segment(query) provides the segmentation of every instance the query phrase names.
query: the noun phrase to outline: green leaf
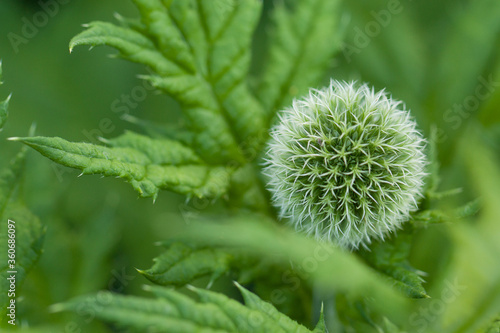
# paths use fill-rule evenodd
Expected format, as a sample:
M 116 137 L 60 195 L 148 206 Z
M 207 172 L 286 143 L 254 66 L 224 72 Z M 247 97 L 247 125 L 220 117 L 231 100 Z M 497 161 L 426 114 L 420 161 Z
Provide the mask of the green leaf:
M 323 305 L 322 307 L 319 320 L 313 332 L 314 333 L 327 333 L 328 331 L 327 332 L 326 322 L 324 316 Z
M 266 278 L 270 270 L 276 271 L 280 268 L 272 258 L 262 258 L 253 256 L 238 248 L 218 246 L 214 244 L 210 246 L 205 246 L 190 242 L 168 241 L 161 244 L 168 249 L 158 257 L 153 259 L 154 264 L 149 270 L 140 270 L 138 271 L 151 281 L 157 284 L 165 286 L 184 286 L 201 277 L 210 276 L 209 286 L 217 279 L 223 275 L 230 272 L 235 273 L 239 283 L 248 283 L 255 282 L 260 278 Z
M 7 308 L 10 304 L 12 298 L 8 294 L 10 287 L 9 277 L 15 274 L 15 291 L 16 297 L 19 297 L 20 288 L 29 271 L 34 265 L 38 259 L 42 251 L 42 244 L 45 231 L 37 217 L 32 214 L 21 202 L 15 194 L 23 174 L 24 167 L 25 149 L 11 162 L 11 166 L 0 174 L 0 250 L 3 258 L 0 262 L 0 285 L 2 292 L 0 295 L 0 314 L 3 324 L 9 310 Z M 10 248 L 9 240 L 15 239 L 15 258 L 8 258 L 7 255 Z M 8 230 L 15 230 L 15 238 L 8 237 L 13 233 Z M 8 259 L 14 259 L 16 262 L 9 262 Z M 14 228 L 8 228 L 9 224 Z
M 369 249 L 361 249 L 358 253 L 368 264 L 383 274 L 393 283 L 396 288 L 400 290 L 406 295 L 413 298 L 429 298 L 422 284 L 424 281 L 421 276 L 423 273 L 417 270 L 410 265 L 409 260 L 412 236 L 409 230 L 410 226 L 408 225 L 405 230 L 384 241 L 377 241 L 372 243 Z
M 93 296 L 81 297 L 62 304 L 53 305 L 53 311 L 78 311 L 84 307 L 90 313 L 94 313 L 96 317 L 129 329 L 134 332 L 160 332 L 183 333 L 199 332 L 214 333 L 235 332 L 248 333 L 289 332 L 306 333 L 311 331 L 276 311 L 272 305 L 264 302 L 243 287 L 237 286 L 250 304 L 244 305 L 221 294 L 191 287 L 190 289 L 200 297 L 198 302 L 175 290 L 162 287 L 155 287 L 145 286 L 146 290 L 154 293 L 157 299 L 152 299 L 118 295 L 107 292 L 103 292 Z
M 22 149 L 20 153 L 12 160 L 8 168 L 0 172 L 0 248 L 2 259 L 0 263 L 0 298 L 0 325 L 3 326 L 8 321 L 14 319 L 6 315 L 12 311 L 16 314 L 17 310 L 9 310 L 8 307 L 17 306 L 12 300 L 17 301 L 22 284 L 28 273 L 40 256 L 42 249 L 43 238 L 45 231 L 37 217 L 32 214 L 22 203 L 16 194 L 24 171 L 26 149 Z M 0 131 L 4 125 L 8 115 L 7 110 L 10 95 L 6 100 L 0 103 Z M 2 77 L 2 67 L 0 62 L 0 86 Z M 15 283 L 15 288 L 11 291 L 11 281 Z M 12 276 L 13 280 L 7 280 Z
M 272 17 L 273 27 L 269 44 L 270 48 L 265 61 L 263 74 L 257 85 L 257 94 L 269 115 L 273 116 L 275 111 L 284 106 L 289 105 L 293 98 L 307 93 L 310 87 L 316 86 L 325 75 L 334 55 L 340 47 L 341 35 L 339 31 L 339 12 L 338 8 L 339 0 L 297 0 L 293 9 L 287 8 L 283 2 L 277 2 Z
M 487 329 L 486 328 L 485 333 L 500 333 L 500 316 L 497 316 L 489 325 Z
M 373 301 L 367 298 L 352 298 L 348 295 L 338 294 L 335 301 L 336 311 L 338 314 L 338 320 L 342 325 L 345 332 L 396 333 L 405 333 L 407 332 L 400 331 L 397 326 L 384 316 L 384 312 L 373 312 L 371 304 Z M 404 323 L 405 327 L 408 323 Z
M 73 38 L 70 44 L 70 50 L 79 45 L 109 45 L 119 50 L 121 56 L 131 61 L 141 63 L 151 68 L 154 74 L 143 77 L 179 101 L 189 122 L 190 129 L 195 135 L 193 145 L 199 155 L 207 161 L 220 163 L 229 161 L 244 162 L 244 152 L 257 146 L 264 123 L 264 113 L 260 105 L 247 89 L 246 78 L 249 66 L 251 38 L 258 20 L 262 3 L 257 0 L 217 0 L 213 1 L 189 0 L 134 0 L 141 14 L 141 22 L 121 19 L 122 26 L 101 22 L 94 22 L 88 25 L 88 29 Z
M 405 333 L 402 331 L 388 319 L 385 316 L 384 319 L 383 318 L 385 328 L 384 331 L 386 333 Z
M 411 215 L 411 223 L 416 227 L 426 227 L 432 224 L 437 224 L 453 222 L 462 219 L 474 216 L 479 212 L 480 201 L 477 199 L 456 208 L 450 212 L 446 212 L 440 209 L 432 210 L 432 209 L 420 211 Z
M 277 261 L 271 256 L 267 257 L 254 255 L 243 249 L 235 247 L 220 246 L 216 244 L 205 246 L 190 242 L 180 242 L 175 240 L 162 243 L 168 249 L 154 260 L 154 264 L 149 270 L 138 270 L 144 276 L 154 283 L 165 286 L 183 286 L 194 281 L 199 278 L 206 277 L 210 279 L 206 288 L 210 288 L 213 282 L 224 274 L 228 274 L 242 284 L 251 284 L 259 295 L 266 299 L 272 299 L 279 295 L 281 300 L 277 305 L 280 311 L 302 322 L 310 322 L 310 290 L 307 285 L 303 286 L 300 291 L 290 290 L 289 286 L 283 284 L 283 276 L 293 271 L 294 279 L 299 279 L 298 273 L 294 271 L 290 264 Z M 268 272 L 273 272 L 272 276 Z
M 263 260 L 270 258 L 284 266 L 291 264 L 294 271 L 298 271 L 308 285 L 312 285 L 326 295 L 332 293 L 344 292 L 357 296 L 370 297 L 375 299 L 374 307 L 385 312 L 389 311 L 395 317 L 394 321 L 405 316 L 408 304 L 405 298 L 392 288 L 389 283 L 352 253 L 348 253 L 330 244 L 316 241 L 287 228 L 279 227 L 272 220 L 260 215 L 246 214 L 229 217 L 208 218 L 190 221 L 190 229 L 184 238 L 189 243 L 195 243 L 201 246 L 214 246 L 234 248 L 243 251 L 249 256 L 259 258 Z M 278 275 L 278 278 L 289 279 L 289 275 Z M 284 288 L 291 288 L 294 284 L 286 283 Z M 298 280 L 299 286 L 302 281 Z
M 22 142 L 59 164 L 81 170 L 83 174 L 102 174 L 102 175 L 122 178 L 128 182 L 139 192 L 140 196 L 156 198 L 160 189 L 169 190 L 190 196 L 216 198 L 221 196 L 227 191 L 231 171 L 229 168 L 210 166 L 202 163 L 199 157 L 189 148 L 175 141 L 165 139 L 161 140 L 155 140 L 129 132 L 115 139 L 107 141 L 110 147 L 96 145 L 85 143 L 72 143 L 60 138 L 35 137 L 19 138 L 11 138 L 10 140 Z
M 381 263 L 380 268 L 386 269 L 390 277 L 389 283 L 383 283 L 382 278 L 364 264 L 353 254 L 344 253 L 330 245 L 319 243 L 290 231 L 277 228 L 264 217 L 248 215 L 231 218 L 219 218 L 220 224 L 206 219 L 191 221 L 192 228 L 180 244 L 178 239 L 155 263 L 151 269 L 143 272 L 153 282 L 165 285 L 171 284 L 182 285 L 198 277 L 210 275 L 213 279 L 228 271 L 239 274 L 239 278 L 244 282 L 272 281 L 266 276 L 269 271 L 276 272 L 277 279 L 282 282 L 283 278 L 289 279 L 289 274 L 293 272 L 306 279 L 305 283 L 321 287 L 322 290 L 348 291 L 358 295 L 370 295 L 381 300 L 380 305 L 388 303 L 401 304 L 395 291 L 391 290 L 388 286 L 393 284 L 416 297 L 425 297 L 425 291 L 421 286 L 421 280 L 418 276 L 404 260 L 394 261 L 386 267 Z M 344 274 L 334 274 L 340 270 Z M 282 287 L 287 291 L 287 286 L 275 286 Z M 314 269 L 310 269 L 308 265 L 313 265 Z M 394 257 L 401 253 L 393 253 Z M 248 267 L 254 267 L 253 271 Z
M 247 307 L 253 310 L 261 312 L 266 314 L 274 321 L 286 332 L 293 332 L 297 331 L 297 323 L 291 319 L 285 316 L 281 313 L 271 304 L 262 300 L 256 295 L 247 290 L 240 285 L 236 283 L 236 285 L 240 291 Z
M 167 251 L 157 258 L 154 259 L 154 264 L 149 270 L 139 270 L 140 273 L 154 283 L 166 286 L 170 285 L 179 286 L 183 286 L 200 277 L 211 275 L 211 283 L 223 274 L 229 272 L 235 261 L 238 260 L 239 255 L 233 252 L 219 248 L 203 247 L 199 247 L 185 243 L 175 242 L 168 245 Z
M 193 134 L 187 130 L 179 127 L 178 125 L 170 124 L 163 124 L 149 121 L 145 120 L 132 116 L 128 114 L 124 114 L 121 119 L 135 125 L 141 129 L 145 133 L 149 136 L 153 138 L 158 138 L 162 139 L 166 138 L 178 141 L 186 145 L 191 146 L 193 143 Z
M 125 134 L 110 140 L 104 140 L 109 146 L 116 148 L 131 148 L 139 151 L 145 154 L 147 157 L 154 164 L 182 165 L 187 164 L 198 164 L 202 162 L 200 158 L 189 148 L 177 141 L 166 139 L 152 139 L 146 136 L 140 135 L 130 131 L 126 131 Z

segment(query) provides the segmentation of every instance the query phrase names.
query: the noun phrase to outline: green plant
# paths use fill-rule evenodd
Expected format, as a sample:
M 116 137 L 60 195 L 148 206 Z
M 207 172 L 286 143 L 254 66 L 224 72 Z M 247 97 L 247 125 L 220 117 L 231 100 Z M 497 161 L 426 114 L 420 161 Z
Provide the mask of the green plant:
M 0 265 L 1 290 L 0 299 L 0 314 L 3 322 L 15 323 L 16 319 L 16 310 L 18 306 L 15 295 L 19 295 L 19 290 L 26 276 L 36 263 L 42 251 L 44 235 L 45 231 L 37 217 L 33 215 L 25 205 L 22 198 L 21 186 L 25 161 L 26 150 L 22 149 L 11 161 L 8 167 L 0 172 L 0 219 L 8 222 L 2 225 L 2 232 L 0 232 L 0 249 L 5 254 Z M 10 96 L 5 100 L 0 102 L 0 130 L 2 130 L 7 119 Z M 0 61 L 0 86 L 2 83 L 2 67 Z
M 288 217 L 297 229 L 351 248 L 369 244 L 372 238 L 383 240 L 386 234 L 395 230 L 409 218 L 409 212 L 417 210 L 417 201 L 421 195 L 425 172 L 424 140 L 406 111 L 400 109 L 401 102 L 395 101 L 382 92 L 376 93 L 365 84 L 358 88 L 355 84 L 332 81 L 329 87 L 311 92 L 307 98 L 293 102 L 293 106 L 281 114 L 279 124 L 272 129 L 272 139 L 269 145 L 266 171 L 275 203 L 283 216 Z
M 106 45 L 117 49 L 119 57 L 147 66 L 149 74 L 140 77 L 179 102 L 185 122 L 178 126 L 133 120 L 143 133 L 128 131 L 113 139 L 101 138 L 102 144 L 80 143 L 44 136 L 13 137 L 9 140 L 22 142 L 60 165 L 80 170 L 82 174 L 120 178 L 131 184 L 141 197 L 151 197 L 158 207 L 166 202 L 160 190 L 171 191 L 186 197 L 188 201 L 207 203 L 197 208 L 181 234 L 159 244 L 165 249 L 149 269 L 138 269 L 138 273 L 157 286 L 144 286 L 155 298 L 98 292 L 53 305 L 49 310 L 71 321 L 24 329 L 29 332 L 84 330 L 98 317 L 111 326 L 90 326 L 90 331 L 173 332 L 328 332 L 327 327 L 334 332 L 485 332 L 496 329 L 500 303 L 496 257 L 500 252 L 495 236 L 499 229 L 495 221 L 499 213 L 497 203 L 500 174 L 475 133 L 467 132 L 468 141 L 457 144 L 463 153 L 479 163 L 468 161 L 467 167 L 478 193 L 486 193 L 483 215 L 477 217 L 478 201 L 457 205 L 453 196 L 459 190 L 440 192 L 438 130 L 431 131 L 426 149 L 422 135 L 401 103 L 371 88 L 333 81 L 328 88 L 313 90 L 324 85 L 333 58 L 341 46 L 342 30 L 338 0 L 301 0 L 270 6 L 272 27 L 263 59 L 252 42 L 264 2 L 255 0 L 133 0 L 141 16 L 135 20 L 117 16 L 118 24 L 94 22 L 70 41 L 70 51 L 80 45 Z M 0 203 L 5 206 L 21 205 L 23 214 L 11 215 L 23 223 L 24 236 L 20 233 L 20 266 L 29 271 L 40 254 L 43 227 L 21 204 L 17 191 L 23 172 L 16 162 L 0 178 Z M 117 239 L 108 213 L 91 221 L 86 244 L 96 243 L 97 250 L 82 249 L 84 265 L 92 267 L 77 277 L 77 281 L 94 279 L 95 265 Z M 416 254 L 444 248 L 454 250 L 454 259 L 444 270 L 438 262 L 429 276 L 430 292 L 424 280 L 426 273 L 413 267 Z M 427 229 L 447 228 L 449 222 L 455 222 L 431 250 L 420 236 Z M 442 302 L 451 287 L 456 298 L 430 316 L 419 315 L 433 305 L 431 297 Z M 317 240 L 287 227 L 286 222 L 317 236 Z M 7 104 L 0 104 L 0 126 L 5 122 Z M 452 201 L 452 209 L 443 209 L 443 199 Z M 368 63 L 380 64 L 380 58 L 369 57 Z M 479 257 L 485 264 L 479 269 L 474 269 Z M 465 288 L 456 276 L 467 278 Z M 259 59 L 251 72 L 252 57 Z M 325 169 L 333 168 L 325 182 Z M 238 294 L 229 280 L 237 281 Z M 473 216 L 478 225 L 466 223 Z M 471 288 L 472 282 L 486 289 Z M 434 268 L 425 260 L 425 270 Z M 138 236 L 133 242 L 144 243 Z M 7 303 L 0 297 L 0 307 Z

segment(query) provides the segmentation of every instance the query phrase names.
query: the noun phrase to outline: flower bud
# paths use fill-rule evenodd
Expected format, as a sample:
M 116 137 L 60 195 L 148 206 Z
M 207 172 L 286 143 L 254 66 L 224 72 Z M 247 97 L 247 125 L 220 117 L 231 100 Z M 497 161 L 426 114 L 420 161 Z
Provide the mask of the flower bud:
M 365 84 L 358 87 L 354 82 L 349 83 L 332 80 L 330 86 L 319 90 L 312 90 L 307 97 L 294 101 L 292 107 L 284 110 L 279 117 L 279 123 L 273 127 L 268 145 L 264 174 L 268 175 L 268 187 L 272 193 L 274 205 L 279 209 L 281 217 L 289 220 L 298 230 L 322 239 L 333 241 L 346 248 L 356 249 L 361 245 L 366 246 L 374 239 L 383 239 L 389 233 L 399 228 L 409 217 L 409 213 L 417 209 L 417 201 L 421 195 L 425 174 L 426 158 L 424 153 L 425 141 L 402 102 L 393 99 L 384 91 L 376 92 Z

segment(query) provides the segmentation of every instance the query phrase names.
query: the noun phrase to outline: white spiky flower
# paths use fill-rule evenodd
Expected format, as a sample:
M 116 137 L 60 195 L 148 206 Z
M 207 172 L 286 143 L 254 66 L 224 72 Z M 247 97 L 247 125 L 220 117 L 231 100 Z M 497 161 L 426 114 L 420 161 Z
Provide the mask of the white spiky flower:
M 421 195 L 425 173 L 426 159 L 424 152 L 425 141 L 402 102 L 393 99 L 384 91 L 376 92 L 365 84 L 358 86 L 355 82 L 347 83 L 332 80 L 330 86 L 319 90 L 312 90 L 307 97 L 294 101 L 292 107 L 285 109 L 280 115 L 279 123 L 272 129 L 264 172 L 269 177 L 268 186 L 272 193 L 275 206 L 280 210 L 281 217 L 289 219 L 296 229 L 314 235 L 318 238 L 333 241 L 346 248 L 353 249 L 369 244 L 373 239 L 383 239 L 387 234 L 396 230 L 409 218 L 409 213 L 417 209 L 417 201 Z

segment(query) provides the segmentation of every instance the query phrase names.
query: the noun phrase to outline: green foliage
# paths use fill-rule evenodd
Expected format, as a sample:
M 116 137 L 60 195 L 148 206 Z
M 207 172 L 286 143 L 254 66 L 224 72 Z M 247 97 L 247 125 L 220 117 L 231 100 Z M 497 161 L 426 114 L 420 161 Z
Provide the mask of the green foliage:
M 293 95 L 303 92 L 322 76 L 338 46 L 339 34 L 325 34 L 325 29 L 335 30 L 338 24 L 336 17 L 337 1 L 319 1 L 312 3 L 303 0 L 292 10 L 279 7 L 274 24 L 276 42 L 271 45 L 266 69 L 256 99 L 247 86 L 251 39 L 260 14 L 262 2 L 254 0 L 228 1 L 182 1 L 136 0 L 141 17 L 139 21 L 118 17 L 119 25 L 102 22 L 93 22 L 70 42 L 70 50 L 79 45 L 108 45 L 118 50 L 120 57 L 146 65 L 150 71 L 141 77 L 177 100 L 187 121 L 187 127 L 158 131 L 156 127 L 134 120 L 149 132 L 153 129 L 155 139 L 130 132 L 111 140 L 102 139 L 106 146 L 83 143 L 72 143 L 59 138 L 35 137 L 10 139 L 22 142 L 59 164 L 81 170 L 83 174 L 97 174 L 122 178 L 128 182 L 144 197 L 156 198 L 160 189 L 166 189 L 192 197 L 215 199 L 225 196 L 237 207 L 246 207 L 266 212 L 268 207 L 251 162 L 257 158 L 268 131 L 267 127 L 277 108 L 288 102 Z M 183 285 L 208 274 L 213 281 L 222 274 L 238 271 L 239 280 L 245 282 L 255 281 L 272 267 L 272 259 L 268 262 L 237 247 L 205 247 L 186 242 L 172 244 L 150 270 L 140 272 L 152 281 L 166 285 Z M 297 36 L 290 34 L 293 21 L 297 19 L 304 20 Z M 332 41 L 312 52 L 311 47 L 324 37 Z M 279 88 L 269 96 L 264 96 L 266 85 Z M 256 299 L 250 298 L 249 308 L 262 306 Z M 291 51 L 288 62 L 281 61 L 284 54 Z M 276 310 L 270 315 L 280 322 L 280 315 Z M 315 36 L 306 44 L 302 40 L 309 34 Z M 326 330 L 323 322 L 315 331 Z M 260 291 L 272 285 L 259 284 Z M 285 330 L 294 326 L 290 322 L 285 323 Z M 298 298 L 295 294 L 287 304 Z M 124 319 L 123 313 L 117 315 Z
M 218 248 L 208 247 L 201 247 L 181 242 L 176 242 L 169 244 L 164 244 L 169 248 L 159 257 L 154 259 L 155 264 L 149 270 L 139 270 L 139 272 L 153 282 L 162 285 L 184 286 L 189 283 L 200 277 L 206 276 L 210 276 L 210 284 L 223 274 L 229 272 L 234 264 L 241 259 L 239 254 L 232 251 Z
M 184 286 L 189 283 L 196 283 L 198 278 L 209 277 L 208 288 L 220 277 L 226 275 L 242 284 L 251 284 L 259 295 L 267 299 L 274 299 L 278 294 L 280 301 L 277 305 L 278 309 L 284 313 L 304 322 L 310 322 L 309 308 L 311 304 L 310 292 L 306 282 L 300 279 L 300 272 L 293 270 L 288 262 L 270 257 L 264 257 L 239 246 L 230 246 L 213 243 L 205 245 L 191 240 L 181 239 L 162 243 L 167 249 L 160 256 L 154 259 L 154 264 L 149 270 L 138 270 L 153 283 L 165 286 Z M 284 277 L 292 279 L 294 284 L 300 281 L 304 286 L 298 292 L 295 286 L 283 283 Z M 268 272 L 273 272 L 272 276 Z
M 366 332 L 389 333 L 404 333 L 393 323 L 386 317 L 375 314 L 371 311 L 369 302 L 358 299 L 350 299 L 344 295 L 338 295 L 336 299 L 337 307 L 339 309 L 343 309 L 343 311 L 339 311 L 339 321 L 343 322 L 343 327 L 349 332 Z
M 0 295 L 0 313 L 2 320 L 6 318 L 7 308 L 11 299 L 7 292 L 10 288 L 10 281 L 6 279 L 14 273 L 8 273 L 14 271 L 16 284 L 16 294 L 19 295 L 19 289 L 27 274 L 35 264 L 42 252 L 43 238 L 45 231 L 37 217 L 30 212 L 18 197 L 17 193 L 23 173 L 25 155 L 26 151 L 22 150 L 11 163 L 8 169 L 3 170 L 0 176 L 0 219 L 2 222 L 2 227 L 0 231 L 0 248 L 2 252 L 4 260 L 0 263 L 0 272 L 2 291 Z M 15 260 L 12 262 L 8 261 L 7 255 L 11 238 L 9 235 L 7 221 L 14 221 L 15 239 Z
M 0 296 L 0 327 L 12 318 L 6 316 L 10 311 L 8 307 L 12 307 L 11 300 L 18 296 L 22 285 L 28 273 L 32 269 L 42 252 L 43 239 L 45 231 L 37 217 L 30 212 L 23 202 L 19 194 L 22 179 L 24 172 L 26 150 L 22 149 L 10 163 L 8 167 L 0 172 L 0 250 L 2 254 L 0 265 L 0 284 L 2 292 Z M 0 129 L 2 128 L 7 117 L 8 99 L 0 105 Z M 15 288 L 11 289 L 11 282 L 15 281 Z M 1 66 L 0 62 L 0 83 L 1 81 Z M 14 276 L 14 280 L 8 278 Z M 18 306 L 18 303 L 13 305 Z
M 24 284 L 19 304 L 19 332 L 56 332 L 70 329 L 74 323 L 82 331 L 101 333 L 123 329 L 132 332 L 364 332 L 497 333 L 500 308 L 499 225 L 500 171 L 498 167 L 498 134 L 476 124 L 475 115 L 483 113 L 482 122 L 492 128 L 498 125 L 498 97 L 500 6 L 497 0 L 435 1 L 386 1 L 288 0 L 276 3 L 257 0 L 133 0 L 140 18 L 130 19 L 117 16 L 118 23 L 92 22 L 70 42 L 70 51 L 80 45 L 106 45 L 118 50 L 117 56 L 147 67 L 147 74 L 139 77 L 174 99 L 182 111 L 180 120 L 170 99 L 158 107 L 145 104 L 142 110 L 155 109 L 154 118 L 169 119 L 167 125 L 128 114 L 121 116 L 148 135 L 129 132 L 110 140 L 101 138 L 102 144 L 76 143 L 57 138 L 39 137 L 15 138 L 60 165 L 78 169 L 83 173 L 123 178 L 144 197 L 156 197 L 161 189 L 187 196 L 185 205 L 178 196 L 166 194 L 160 206 L 124 201 L 117 212 L 89 180 L 86 196 L 70 185 L 55 164 L 31 163 L 27 189 L 21 188 L 24 152 L 0 176 L 0 220 L 15 219 L 18 233 L 18 286 L 39 257 L 44 230 L 37 219 L 29 212 L 20 198 L 23 193 L 39 216 L 50 222 L 51 239 L 39 264 Z M 352 253 L 297 233 L 280 224 L 260 175 L 263 146 L 277 112 L 313 87 L 323 86 L 328 75 L 338 79 L 370 82 L 378 90 L 387 86 L 397 100 L 404 100 L 424 131 L 432 124 L 426 185 L 423 197 L 402 230 L 389 234 L 385 242 L 372 242 L 367 249 Z M 127 66 L 115 72 L 109 63 L 93 64 L 90 68 L 117 76 L 116 86 L 86 81 L 88 62 L 75 75 L 67 75 L 66 58 L 54 56 L 51 68 L 45 55 L 35 63 L 42 71 L 26 65 L 38 51 L 15 55 L 26 62 L 16 68 L 16 78 L 33 93 L 16 105 L 20 111 L 74 107 L 81 128 L 91 116 L 103 116 L 81 106 L 89 99 L 85 87 L 120 94 L 128 83 L 120 73 L 130 73 Z M 48 316 L 47 305 L 104 288 L 116 288 L 116 269 L 146 266 L 153 254 L 147 245 L 160 238 L 165 248 L 150 269 L 138 271 L 157 286 L 145 286 L 156 298 L 125 296 L 137 292 L 138 273 L 119 286 L 118 294 L 102 292 L 53 306 L 58 313 Z M 93 16 L 98 6 L 117 6 L 125 2 L 90 4 L 82 3 L 67 12 L 72 24 L 81 22 L 74 14 L 83 7 Z M 235 291 L 223 285 L 229 278 L 247 286 L 251 292 L 237 284 L 245 303 L 226 297 Z M 39 29 L 43 49 L 59 49 L 49 42 L 58 29 Z M 0 3 L 0 21 L 24 22 L 9 18 L 11 2 Z M 187 286 L 199 297 L 186 296 L 182 286 L 207 284 L 218 293 Z M 8 99 L 0 103 L 0 129 L 7 118 Z M 351 45 L 349 50 L 341 40 L 340 17 Z M 185 207 L 192 210 L 185 226 L 180 224 Z M 102 202 L 103 210 L 88 204 L 88 196 Z M 2 292 L 6 283 L 4 261 L 0 265 Z M 476 100 L 477 106 L 459 111 L 455 108 Z M 5 293 L 0 296 L 0 314 L 4 317 Z M 71 77 L 78 77 L 82 85 L 67 84 Z M 3 249 L 7 239 L 2 226 L 0 242 Z M 87 319 L 89 313 L 112 325 Z M 478 86 L 483 79 L 492 81 L 489 87 Z M 333 56 L 340 47 L 345 58 Z M 49 123 L 58 117 L 40 116 Z M 44 101 L 60 101 L 56 108 Z M 56 120 L 49 130 L 58 130 Z M 65 15 L 50 18 L 54 23 Z M 117 196 L 114 189 L 105 195 Z
M 216 198 L 224 194 L 227 189 L 231 170 L 223 167 L 214 167 L 204 164 L 192 150 L 175 141 L 165 139 L 161 140 L 155 140 L 129 132 L 115 139 L 107 141 L 110 147 L 106 147 L 85 143 L 72 143 L 60 138 L 32 137 L 20 138 L 9 138 L 13 141 L 21 141 L 57 163 L 79 169 L 85 174 L 100 174 L 107 176 L 123 178 L 131 184 L 139 193 L 143 197 L 151 197 L 156 198 L 160 189 L 167 189 L 190 196 Z
M 189 233 L 186 237 L 186 241 L 212 247 L 217 246 L 235 248 L 245 252 L 253 258 L 265 258 L 272 256 L 274 261 L 286 267 L 290 265 L 296 272 L 310 283 L 323 292 L 347 291 L 352 295 L 372 297 L 377 300 L 375 307 L 389 309 L 395 313 L 402 312 L 406 305 L 405 299 L 385 282 L 375 271 L 363 263 L 355 254 L 346 252 L 328 243 L 316 241 L 287 228 L 274 226 L 272 221 L 257 215 L 244 214 L 230 218 L 204 219 L 197 222 L 193 220 Z M 295 283 L 301 284 L 300 280 L 291 282 L 289 277 L 285 280 L 286 275 L 281 277 L 282 282 L 286 282 L 285 287 L 296 288 Z M 335 274 L 335 272 L 345 272 L 342 274 Z
M 122 57 L 147 66 L 155 73 L 144 77 L 157 87 L 178 100 L 189 122 L 189 128 L 194 134 L 193 146 L 202 157 L 212 163 L 222 163 L 232 161 L 240 163 L 244 161 L 243 149 L 249 149 L 258 142 L 258 136 L 263 127 L 264 114 L 260 105 L 247 89 L 246 80 L 250 59 L 249 47 L 253 31 L 259 17 L 261 2 L 256 0 L 227 1 L 218 0 L 214 2 L 200 1 L 148 1 L 136 0 L 135 3 L 141 14 L 141 22 L 122 20 L 120 26 L 102 22 L 89 23 L 88 29 L 72 39 L 70 46 L 70 50 L 79 45 L 109 45 L 119 50 Z
M 315 87 L 323 79 L 325 70 L 329 68 L 334 55 L 338 50 L 341 40 L 341 35 L 339 31 L 339 18 L 337 14 L 340 1 L 334 0 L 299 0 L 292 3 L 293 9 L 287 8 L 284 2 L 278 3 L 272 13 L 272 30 L 270 34 L 269 47 L 263 66 L 264 70 L 257 84 L 257 94 L 268 112 L 272 116 L 281 108 L 289 105 L 294 97 L 305 95 L 311 87 Z
M 500 316 L 497 316 L 489 326 L 486 330 L 485 333 L 500 333 Z
M 455 302 L 449 304 L 436 325 L 438 329 L 443 328 L 442 332 L 475 332 L 491 322 L 492 318 L 500 314 L 500 270 L 497 263 L 500 255 L 500 244 L 497 237 L 500 233 L 500 225 L 498 221 L 500 211 L 497 199 L 500 194 L 500 169 L 496 163 L 496 157 L 488 150 L 481 147 L 481 141 L 476 132 L 478 127 L 472 127 L 467 136 L 461 143 L 461 152 L 469 173 L 474 181 L 474 190 L 483 195 L 483 210 L 474 227 L 469 224 L 457 224 L 450 228 L 450 232 L 455 242 L 455 259 L 449 268 L 449 279 L 454 283 L 460 285 L 459 291 L 460 295 Z M 480 257 L 482 266 L 476 265 Z M 445 284 L 451 282 L 445 280 Z
M 385 241 L 378 241 L 371 245 L 369 250 L 363 249 L 359 251 L 359 255 L 371 266 L 386 275 L 394 284 L 394 286 L 408 296 L 414 298 L 425 298 L 429 297 L 426 292 L 422 284 L 424 281 L 421 276 L 423 273 L 412 267 L 409 261 L 409 257 L 412 237 L 411 226 L 406 226 L 404 231 L 398 232 L 398 235 L 391 238 Z
M 151 299 L 119 295 L 108 293 L 103 293 L 91 296 L 81 297 L 65 303 L 52 306 L 54 311 L 77 311 L 83 307 L 88 311 L 94 314 L 99 318 L 126 328 L 134 332 L 184 332 L 188 333 L 201 331 L 206 332 L 256 332 L 292 332 L 305 333 L 311 331 L 278 312 L 272 305 L 261 300 L 254 294 L 237 284 L 238 288 L 244 297 L 246 306 L 221 294 L 192 287 L 189 288 L 199 296 L 199 303 L 177 291 L 162 287 L 145 286 L 146 290 L 152 292 L 157 298 Z M 324 324 L 321 320 L 314 332 L 326 332 Z
M 138 271 L 155 284 L 167 286 L 171 285 L 180 287 L 193 282 L 202 277 L 209 277 L 209 286 L 223 275 L 233 273 L 232 277 L 242 284 L 258 282 L 261 278 L 268 282 L 272 280 L 268 275 L 268 271 L 283 272 L 283 268 L 288 266 L 273 258 L 262 258 L 236 246 L 226 246 L 215 243 L 206 245 L 180 238 L 180 240 L 174 240 L 161 243 L 167 250 L 153 260 L 154 264 L 149 270 L 140 270 Z
M 149 143 L 161 148 L 162 143 L 145 142 L 147 138 L 141 138 L 144 144 L 135 141 L 139 138 L 129 135 L 120 148 L 134 148 L 134 152 L 127 150 L 114 150 L 79 144 L 70 144 L 59 139 L 36 138 L 22 141 L 58 163 L 82 170 L 84 174 L 101 174 L 123 178 L 130 182 L 140 195 L 156 197 L 159 189 L 167 189 L 191 196 L 218 198 L 227 190 L 229 169 L 220 167 L 229 162 L 234 165 L 242 164 L 248 159 L 255 159 L 267 134 L 267 122 L 278 107 L 290 100 L 289 89 L 302 93 L 322 75 L 338 45 L 338 34 L 331 35 L 338 25 L 335 15 L 337 7 L 337 1 L 300 2 L 293 12 L 281 6 L 277 11 L 274 37 L 277 41 L 271 44 L 268 64 L 259 89 L 263 107 L 249 90 L 246 83 L 250 59 L 250 41 L 260 13 L 261 3 L 255 0 L 228 1 L 219 0 L 214 4 L 203 1 L 138 1 L 134 1 L 141 14 L 141 20 L 130 20 L 118 17 L 120 25 L 95 21 L 70 41 L 70 50 L 79 45 L 108 45 L 118 50 L 121 57 L 148 66 L 153 74 L 141 76 L 159 89 L 174 97 L 181 105 L 191 133 L 189 147 L 180 147 L 179 142 L 167 149 L 181 155 L 190 148 L 195 152 L 185 153 L 192 157 L 196 156 L 196 166 L 170 167 L 171 161 L 160 161 L 167 166 L 160 167 L 139 155 L 156 156 L 157 151 L 150 154 Z M 291 24 L 297 19 L 303 21 L 298 35 L 291 34 Z M 332 43 L 319 43 L 320 38 L 330 38 Z M 305 36 L 311 34 L 314 38 L 304 44 Z M 289 63 L 282 61 L 284 53 L 288 54 Z M 311 45 L 320 44 L 321 48 L 313 51 Z M 273 92 L 265 87 L 277 87 L 278 91 Z

